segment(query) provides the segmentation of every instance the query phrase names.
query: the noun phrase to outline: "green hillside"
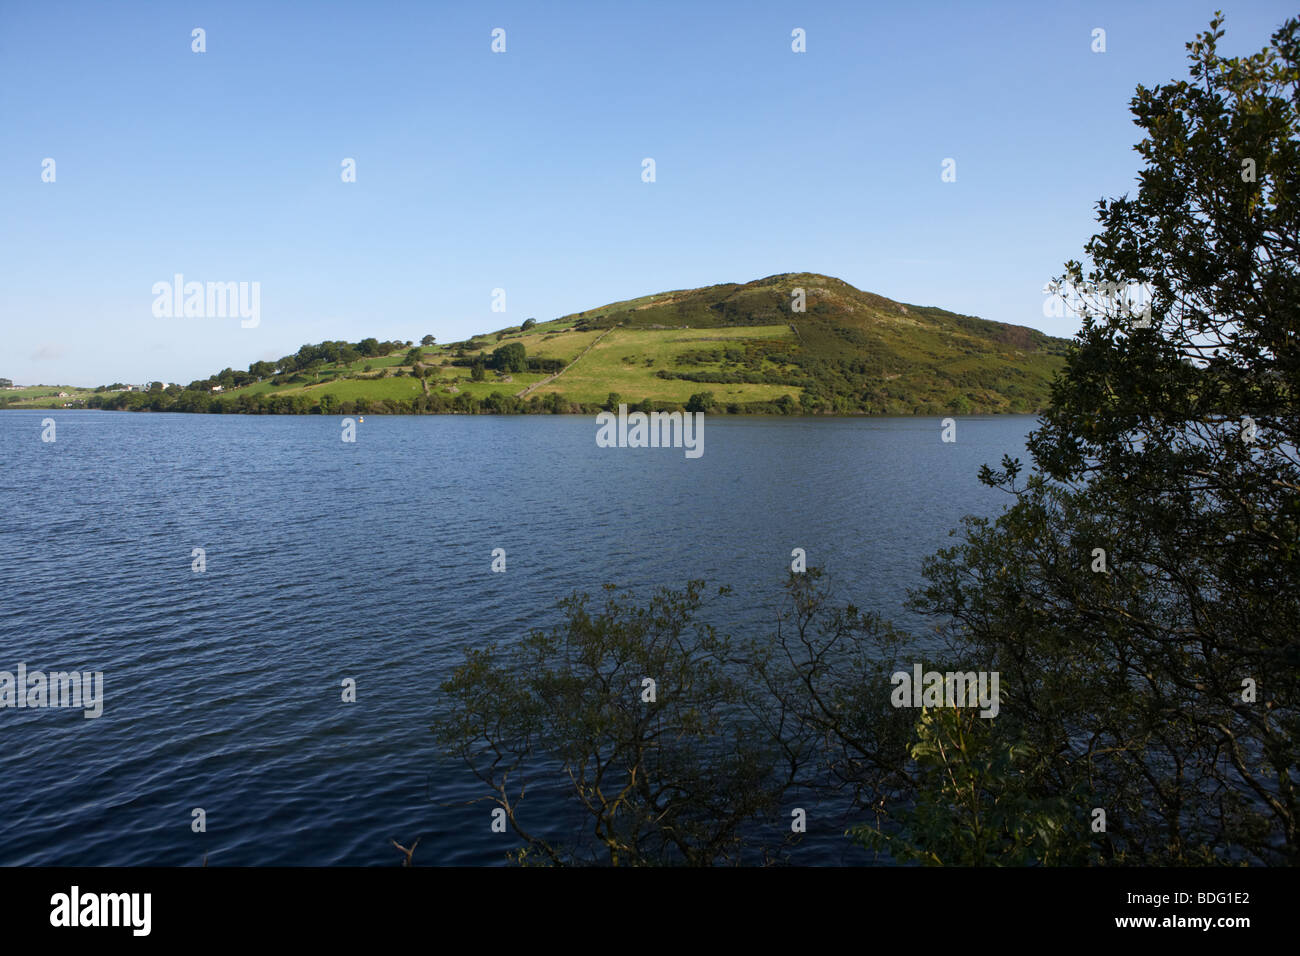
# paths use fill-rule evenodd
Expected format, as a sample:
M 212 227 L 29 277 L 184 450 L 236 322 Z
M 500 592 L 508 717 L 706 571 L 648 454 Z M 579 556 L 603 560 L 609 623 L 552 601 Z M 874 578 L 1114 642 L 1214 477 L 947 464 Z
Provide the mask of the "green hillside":
M 93 390 L 71 386 L 56 386 L 34 385 L 36 386 L 5 388 L 0 391 L 0 408 L 10 407 L 17 408 L 42 408 L 87 407 L 87 400 L 94 394 Z
M 823 275 L 797 272 L 749 282 L 662 293 L 614 303 L 550 321 L 502 329 L 459 342 L 415 346 L 408 342 L 327 342 L 307 346 L 277 362 L 256 362 L 246 372 L 227 369 L 205 380 L 142 392 L 97 391 L 86 400 L 91 407 L 186 411 L 305 413 L 361 413 L 591 412 L 614 401 L 650 408 L 691 407 L 731 413 L 836 414 L 911 414 L 1033 412 L 1045 406 L 1050 382 L 1070 344 L 1035 330 L 893 301 Z M 803 291 L 804 310 L 795 309 L 796 290 Z
M 942 411 L 1035 411 L 1046 402 L 1048 384 L 1061 363 L 1069 343 L 1029 328 L 991 322 L 938 309 L 904 304 L 858 289 L 838 279 L 810 273 L 776 275 L 752 282 L 669 292 L 616 303 L 568 317 L 578 328 L 615 329 L 601 349 L 623 348 L 633 362 L 642 350 L 636 345 L 645 336 L 685 332 L 702 343 L 693 349 L 679 338 L 669 366 L 659 365 L 657 376 L 697 383 L 760 383 L 794 395 L 805 412 L 900 414 Z M 793 293 L 803 289 L 805 312 L 792 312 Z M 737 336 L 737 341 L 719 342 L 722 336 Z

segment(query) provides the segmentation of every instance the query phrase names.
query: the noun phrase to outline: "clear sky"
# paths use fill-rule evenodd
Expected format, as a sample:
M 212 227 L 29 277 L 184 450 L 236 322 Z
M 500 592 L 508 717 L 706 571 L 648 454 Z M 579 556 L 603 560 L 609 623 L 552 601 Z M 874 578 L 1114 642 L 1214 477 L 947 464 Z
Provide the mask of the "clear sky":
M 27 385 L 181 381 L 279 356 L 321 339 L 458 339 L 534 317 L 541 320 L 652 292 L 801 271 L 822 272 L 891 298 L 1072 335 L 1077 321 L 1044 318 L 1042 287 L 1092 234 L 1095 200 L 1131 191 L 1139 164 L 1128 103 L 1136 86 L 1186 78 L 1186 44 L 1219 7 L 1227 14 L 1224 53 L 1254 52 L 1295 8 L 1292 2 L 799 2 L 246 3 L 0 2 L 0 375 Z M 245 329 L 238 318 L 156 318 L 152 286 L 179 273 L 188 281 L 260 282 L 260 324 Z M 806 30 L 806 53 L 792 53 L 792 29 Z M 492 30 L 506 30 L 506 53 L 492 53 Z M 956 182 L 941 182 L 943 159 L 956 159 Z M 492 312 L 493 289 L 505 289 L 506 315 Z M 341 181 L 343 159 L 356 160 L 356 183 Z M 192 52 L 194 27 L 206 30 L 206 53 Z M 656 182 L 641 181 L 644 158 L 655 159 Z M 1106 52 L 1092 52 L 1094 28 L 1105 29 Z M 55 160 L 55 182 L 42 182 L 44 159 Z

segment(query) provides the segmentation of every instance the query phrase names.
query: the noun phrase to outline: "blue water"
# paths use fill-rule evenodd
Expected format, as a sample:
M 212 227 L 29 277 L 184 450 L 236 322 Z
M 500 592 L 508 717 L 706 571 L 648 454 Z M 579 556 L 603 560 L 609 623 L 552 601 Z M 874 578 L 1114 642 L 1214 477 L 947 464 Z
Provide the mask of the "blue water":
M 490 831 L 487 805 L 466 803 L 484 793 L 467 769 L 439 755 L 428 727 L 439 708 L 439 684 L 468 648 L 508 641 L 559 619 L 554 603 L 574 589 L 596 591 L 605 581 L 645 589 L 700 577 L 737 589 L 728 612 L 737 634 L 765 627 L 796 546 L 833 573 L 843 598 L 914 628 L 902 605 L 926 555 L 947 544 L 963 513 L 995 514 L 1005 496 L 977 484 L 977 467 L 1023 451 L 1032 417 L 962 418 L 955 443 L 941 443 L 939 419 L 707 419 L 704 457 L 689 461 L 679 449 L 598 449 L 593 417 L 366 417 L 353 444 L 341 442 L 339 418 L 0 411 L 0 669 L 103 671 L 106 700 L 98 720 L 71 709 L 0 709 L 0 864 L 127 865 L 210 865 L 392 865 L 401 859 L 389 842 L 420 840 L 417 864 L 499 864 L 516 840 Z M 829 821 L 792 858 L 797 863 L 839 863 L 860 859 Z M 506 550 L 507 573 L 490 572 L 493 548 Z M 344 678 L 357 680 L 357 703 L 340 701 Z M 206 810 L 207 833 L 191 831 L 191 810 Z M 40 440 L 45 416 L 56 419 L 56 441 Z M 206 549 L 206 571 L 192 571 L 192 549 Z

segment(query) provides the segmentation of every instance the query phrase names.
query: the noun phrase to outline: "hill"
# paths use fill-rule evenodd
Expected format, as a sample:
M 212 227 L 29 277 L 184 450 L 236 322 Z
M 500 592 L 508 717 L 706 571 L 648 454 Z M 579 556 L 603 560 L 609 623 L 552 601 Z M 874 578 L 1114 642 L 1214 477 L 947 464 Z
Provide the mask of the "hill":
M 185 411 L 366 413 L 591 412 L 612 402 L 661 408 L 691 405 L 729 413 L 840 414 L 909 414 L 1033 412 L 1045 406 L 1051 379 L 1062 364 L 1069 342 L 1026 328 L 894 301 L 820 274 L 796 273 L 628 299 L 545 322 L 509 327 L 459 342 L 416 346 L 409 342 L 322 342 L 275 362 L 256 362 L 245 372 L 226 369 L 205 380 L 142 392 L 97 391 L 86 400 L 90 407 Z

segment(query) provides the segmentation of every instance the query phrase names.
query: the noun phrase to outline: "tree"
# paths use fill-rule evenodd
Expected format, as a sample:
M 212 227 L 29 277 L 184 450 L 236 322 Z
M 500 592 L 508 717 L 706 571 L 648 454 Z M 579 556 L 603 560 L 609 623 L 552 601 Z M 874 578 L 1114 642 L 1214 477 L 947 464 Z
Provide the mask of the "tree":
M 712 408 L 714 404 L 714 395 L 710 392 L 691 394 L 685 407 L 687 412 L 709 412 Z
M 476 358 L 471 366 L 471 380 L 476 382 L 483 381 L 485 377 L 485 364 L 481 356 Z
M 423 346 L 428 347 L 435 345 L 436 340 L 434 336 L 429 334 L 422 337 L 419 343 Z
M 499 371 L 508 373 L 523 372 L 527 370 L 526 350 L 522 343 L 512 342 L 497 348 L 493 351 L 491 362 L 493 368 Z
M 525 320 L 520 327 L 520 332 L 526 332 L 536 325 L 536 319 L 530 317 Z
M 916 724 L 916 739 L 909 748 L 907 799 L 895 800 L 895 810 L 879 814 L 874 824 L 861 824 L 850 829 L 850 837 L 871 851 L 888 852 L 895 862 L 969 866 L 1006 865 L 1078 865 L 1097 861 L 1080 834 L 1088 832 L 1087 801 L 1056 794 L 1038 792 L 1033 750 L 1001 739 L 989 721 L 972 708 L 944 707 L 923 709 Z
M 619 406 L 621 402 L 621 395 L 616 392 L 609 392 L 605 405 L 605 409 L 617 412 Z
M 421 348 L 417 347 L 413 347 L 407 353 L 402 363 L 406 365 L 414 366 L 420 363 L 423 357 L 423 352 Z
M 506 649 L 472 649 L 443 687 L 451 708 L 435 727 L 443 744 L 483 781 L 525 847 L 520 860 L 553 864 L 598 863 L 609 865 L 737 863 L 762 859 L 747 828 L 775 816 L 793 772 L 748 710 L 750 684 L 728 664 L 734 642 L 696 619 L 703 602 L 703 582 L 692 582 L 682 591 L 659 590 L 643 605 L 610 587 L 604 605 L 593 609 L 590 596 L 575 594 L 562 603 L 564 621 L 548 632 L 534 631 L 527 640 Z M 563 781 L 568 810 L 559 817 L 547 807 L 532 811 L 524 798 L 529 786 Z M 787 827 L 766 834 L 763 847 L 774 851 L 791 838 Z
M 1223 59 L 1219 16 L 1189 45 L 1192 79 L 1137 91 L 1132 102 L 1144 165 L 1136 195 L 1098 203 L 1099 232 L 1084 248 L 1091 263 L 1086 284 L 1080 262 L 1067 263 L 1061 287 L 1084 287 L 1084 323 L 1030 449 L 1035 466 L 1022 483 L 1018 459 L 982 471 L 982 480 L 1015 496 L 997 521 L 967 519 L 964 542 L 929 561 L 915 608 L 945 617 L 950 640 L 1001 673 L 1010 701 L 997 720 L 1000 739 L 1027 747 L 1038 785 L 1108 810 L 1108 830 L 1094 839 L 1103 856 L 1119 862 L 1298 862 L 1297 731 L 1300 727 L 1300 460 L 1300 349 L 1296 317 L 1300 312 L 1300 20 L 1289 19 L 1260 54 Z M 1133 289 L 1150 289 L 1140 310 L 1132 307 Z
M 471 650 L 442 689 L 452 703 L 435 727 L 443 744 L 475 771 L 526 845 L 519 862 L 692 863 L 779 861 L 793 841 L 788 798 L 797 794 L 798 806 L 869 810 L 880 818 L 889 803 L 902 807 L 884 826 L 854 828 L 857 841 L 911 860 L 1005 862 L 1029 857 L 1043 828 L 1055 826 L 1054 862 L 1069 848 L 1063 800 L 1044 799 L 1019 781 L 1014 799 L 999 800 L 998 785 L 1028 764 L 985 766 L 992 746 L 986 722 L 963 709 L 935 717 L 892 706 L 890 678 L 910 640 L 875 616 L 838 603 L 821 568 L 790 574 L 773 632 L 736 642 L 702 619 L 704 584 L 694 581 L 683 591 L 659 590 L 646 605 L 609 585 L 604 606 L 594 612 L 587 594 L 563 601 L 564 623 L 504 649 Z M 564 780 L 572 812 L 532 815 L 522 802 L 526 789 Z M 936 764 L 923 755 L 953 738 L 969 741 Z M 552 833 L 581 834 L 563 844 Z

